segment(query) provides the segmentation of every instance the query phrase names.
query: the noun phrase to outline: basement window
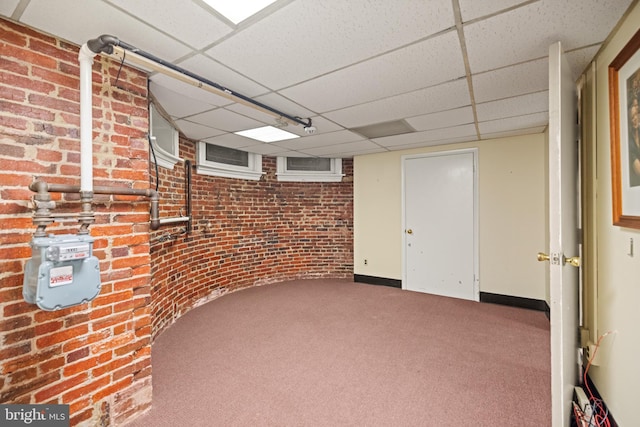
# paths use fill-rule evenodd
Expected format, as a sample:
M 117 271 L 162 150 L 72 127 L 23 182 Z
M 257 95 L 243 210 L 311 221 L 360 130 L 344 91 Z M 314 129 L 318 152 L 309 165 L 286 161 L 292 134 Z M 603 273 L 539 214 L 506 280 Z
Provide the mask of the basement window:
M 240 150 L 216 145 L 200 141 L 198 144 L 198 156 L 197 173 L 205 175 L 252 180 L 259 180 L 262 175 L 262 155 Z
M 342 171 L 342 158 L 296 157 L 277 157 L 277 177 L 278 181 L 298 182 L 340 182 L 343 176 Z
M 177 130 L 170 121 L 165 118 L 158 110 L 154 104 L 150 104 L 150 137 L 154 155 L 152 154 L 152 160 L 159 166 L 171 169 L 175 166 L 175 164 L 183 160 L 178 157 L 179 151 L 179 134 Z

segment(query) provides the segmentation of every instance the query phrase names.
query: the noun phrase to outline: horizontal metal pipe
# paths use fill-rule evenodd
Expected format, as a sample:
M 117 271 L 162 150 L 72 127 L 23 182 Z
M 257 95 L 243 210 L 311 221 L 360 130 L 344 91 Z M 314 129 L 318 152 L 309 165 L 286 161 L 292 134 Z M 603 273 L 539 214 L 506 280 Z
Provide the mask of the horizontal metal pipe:
M 149 197 L 151 202 L 151 215 L 150 222 L 152 230 L 156 230 L 160 227 L 159 214 L 159 196 L 157 191 L 150 189 L 135 189 L 123 187 L 107 186 L 93 186 L 93 194 L 121 195 L 125 195 Z M 34 181 L 29 187 L 32 191 L 40 193 L 44 192 L 61 193 L 80 193 L 80 186 L 76 185 L 58 184 L 50 184 L 43 181 Z
M 160 218 L 159 222 L 161 223 L 159 224 L 166 224 L 182 222 L 186 222 L 190 221 L 191 218 L 187 216 L 186 216 L 181 217 L 165 218 Z

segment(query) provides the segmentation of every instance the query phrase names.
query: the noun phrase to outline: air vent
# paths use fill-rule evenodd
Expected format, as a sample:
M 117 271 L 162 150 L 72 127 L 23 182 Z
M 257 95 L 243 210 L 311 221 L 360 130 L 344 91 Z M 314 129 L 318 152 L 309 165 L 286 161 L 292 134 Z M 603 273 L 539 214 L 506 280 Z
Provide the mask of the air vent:
M 350 129 L 352 131 L 370 139 L 403 134 L 415 132 L 415 130 L 407 123 L 403 120 L 386 122 L 374 124 Z

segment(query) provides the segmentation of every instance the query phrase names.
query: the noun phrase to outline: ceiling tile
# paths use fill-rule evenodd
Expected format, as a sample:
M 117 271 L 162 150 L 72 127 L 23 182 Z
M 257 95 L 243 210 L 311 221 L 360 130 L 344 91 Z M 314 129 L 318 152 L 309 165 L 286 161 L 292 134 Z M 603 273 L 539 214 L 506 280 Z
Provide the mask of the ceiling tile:
M 219 107 L 231 104 L 232 101 L 224 97 L 181 81 L 163 74 L 155 74 L 150 79 L 152 84 L 156 91 L 169 91 L 180 95 L 186 98 L 192 99 L 196 104 L 205 104 L 211 107 L 206 109 L 212 108 L 211 106 Z
M 465 107 L 423 115 L 406 119 L 406 120 L 415 130 L 420 131 L 456 126 L 457 125 L 473 123 L 474 121 L 473 111 L 470 105 Z
M 478 120 L 481 122 L 502 118 L 548 111 L 549 106 L 548 95 L 548 91 L 534 93 L 500 100 L 477 104 L 476 109 Z
M 523 135 L 536 134 L 544 132 L 547 127 L 546 125 L 544 126 L 540 126 L 532 128 L 519 129 L 508 131 L 492 133 L 484 134 L 482 135 L 482 139 L 490 139 L 508 137 Z
M 292 101 L 277 93 L 272 92 L 267 94 L 255 97 L 254 99 L 271 107 L 279 110 L 292 116 L 306 118 L 314 116 L 314 113 L 310 110 Z
M 224 66 L 210 58 L 203 55 L 196 55 L 178 63 L 179 66 L 193 73 L 211 81 L 234 92 L 250 97 L 254 97 L 269 91 L 266 88 Z
M 239 149 L 245 149 L 252 146 L 258 145 L 258 142 L 255 140 L 237 135 L 233 133 L 225 133 L 225 134 L 204 139 L 203 141 L 212 144 L 230 148 Z
M 362 147 L 357 147 L 357 149 L 352 151 L 349 150 L 350 147 L 344 147 L 344 151 L 339 151 L 325 155 L 321 156 L 313 156 L 316 157 L 323 157 L 340 158 L 344 159 L 362 155 L 375 154 L 390 151 L 375 145 L 370 148 Z
M 462 137 L 449 138 L 445 139 L 426 142 L 409 144 L 405 145 L 400 145 L 393 148 L 395 150 L 406 150 L 411 149 L 422 148 L 432 146 L 436 146 L 468 142 L 475 141 L 477 137 L 473 136 L 460 136 Z
M 451 0 L 405 0 L 398 2 L 362 0 L 334 1 L 299 0 L 289 4 L 271 15 L 222 42 L 206 52 L 210 56 L 249 77 L 262 82 L 271 89 L 279 89 L 335 70 L 411 43 L 451 27 L 454 23 Z
M 252 153 L 264 155 L 276 156 L 285 151 L 289 151 L 277 146 L 267 143 L 260 143 L 262 144 L 246 146 L 242 149 Z
M 508 67 L 493 71 L 487 72 L 472 76 L 475 99 L 478 103 L 516 96 L 520 95 L 548 90 L 548 58 L 538 60 Z
M 247 105 L 237 103 L 224 107 L 227 109 L 262 122 L 276 127 L 280 127 L 284 130 L 302 136 L 307 136 L 303 125 L 289 120 L 284 120 L 280 121 L 278 117 L 273 113 L 263 111 Z M 318 132 L 328 132 L 343 129 L 321 117 L 312 117 L 312 125 L 316 127 Z M 274 104 L 268 102 L 264 102 L 262 97 L 255 99 L 270 107 L 278 109 Z M 304 116 L 301 117 L 297 114 L 290 114 L 290 116 L 299 118 L 306 123 L 309 118 Z M 286 126 L 281 126 L 282 121 L 286 122 Z M 296 104 L 289 102 L 290 106 Z M 279 96 L 274 94 L 275 98 Z M 292 111 L 291 109 L 287 110 L 284 111 Z M 303 109 L 301 111 L 307 111 Z
M 304 150 L 323 146 L 341 144 L 351 142 L 364 140 L 365 139 L 361 136 L 349 131 L 344 130 L 342 131 L 327 133 L 317 134 L 296 139 L 275 142 L 274 144 L 283 148 L 295 150 Z
M 307 106 L 317 112 L 325 112 L 367 102 L 377 99 L 436 85 L 466 76 L 459 39 L 455 30 L 444 34 L 371 59 L 320 77 L 281 91 L 283 95 Z
M 469 137 L 473 139 L 477 138 L 477 134 L 474 123 L 464 125 L 446 128 L 432 130 L 400 135 L 381 138 L 377 138 L 372 141 L 379 145 L 388 148 L 393 148 L 410 144 L 425 143 L 432 141 L 438 141 L 453 138 Z
M 180 131 L 184 134 L 189 138 L 195 140 L 200 140 L 223 134 L 226 132 L 220 130 L 189 121 L 180 119 L 175 121 L 175 124 L 179 127 Z
M 548 122 L 548 112 L 542 112 L 533 114 L 488 121 L 479 123 L 479 127 L 481 135 L 490 134 L 518 129 L 535 128 L 533 127 L 545 126 Z
M 263 123 L 222 108 L 220 108 L 188 117 L 189 121 L 190 121 L 229 132 L 234 132 L 251 128 L 264 126 Z
M 80 1 L 70 0 L 30 0 L 21 18 L 24 23 L 51 33 L 80 45 L 103 34 L 112 35 L 123 41 L 168 61 L 172 61 L 188 53 L 187 46 L 137 20 L 125 13 L 99 0 L 84 0 Z
M 284 150 L 273 154 L 272 153 L 273 156 L 290 157 L 317 157 L 297 151 L 291 150 L 282 149 Z
M 378 150 L 381 148 L 369 140 L 363 140 L 354 142 L 325 146 L 316 148 L 304 149 L 303 152 L 314 156 L 336 157 L 340 154 L 358 152 L 365 150 Z
M 220 20 L 206 9 L 201 7 L 195 2 L 191 0 L 107 0 L 124 10 L 134 17 L 143 20 L 156 29 L 172 36 L 197 49 L 202 49 L 207 45 L 223 37 L 234 29 Z
M 526 3 L 526 1 L 520 0 L 495 0 L 489 1 L 467 0 L 459 0 L 461 14 L 463 22 L 467 22 L 474 19 L 485 16 L 497 13 L 506 9 L 517 6 L 519 4 Z
M 0 14 L 9 17 L 11 17 L 16 8 L 20 2 L 20 0 L 4 0 L 4 1 L 0 3 Z
M 170 90 L 151 81 L 150 86 L 150 91 L 154 97 L 169 115 L 176 118 L 180 118 L 192 115 L 215 108 L 216 107 L 196 99 L 190 98 L 179 93 Z
M 592 46 L 586 48 L 575 50 L 570 52 L 566 52 L 566 56 L 573 74 L 574 81 L 577 81 L 580 75 L 584 72 L 588 65 L 592 60 L 595 56 L 601 46 L 599 43 L 598 45 Z
M 399 119 L 411 116 L 416 116 L 463 106 L 470 105 L 470 101 L 466 79 L 460 80 L 372 102 L 324 114 L 328 118 L 347 128 L 356 127 Z
M 549 45 L 561 40 L 565 52 L 567 51 L 602 42 L 616 23 L 629 4 L 631 0 L 619 0 L 612 2 L 597 0 L 540 0 L 501 14 L 463 26 L 471 71 L 475 73 L 548 56 Z M 572 25 L 566 25 L 569 19 Z

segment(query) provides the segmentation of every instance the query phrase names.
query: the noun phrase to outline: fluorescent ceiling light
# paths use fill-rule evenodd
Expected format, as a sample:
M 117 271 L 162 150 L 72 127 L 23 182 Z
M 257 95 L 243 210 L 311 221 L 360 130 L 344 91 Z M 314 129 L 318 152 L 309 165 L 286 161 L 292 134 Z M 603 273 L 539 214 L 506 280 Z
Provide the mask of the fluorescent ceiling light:
M 272 126 L 263 127 L 236 132 L 234 132 L 235 134 L 257 140 L 263 142 L 272 142 L 291 139 L 298 138 L 300 136 L 277 128 Z
M 237 24 L 275 2 L 275 0 L 203 0 L 211 7 L 235 24 Z

